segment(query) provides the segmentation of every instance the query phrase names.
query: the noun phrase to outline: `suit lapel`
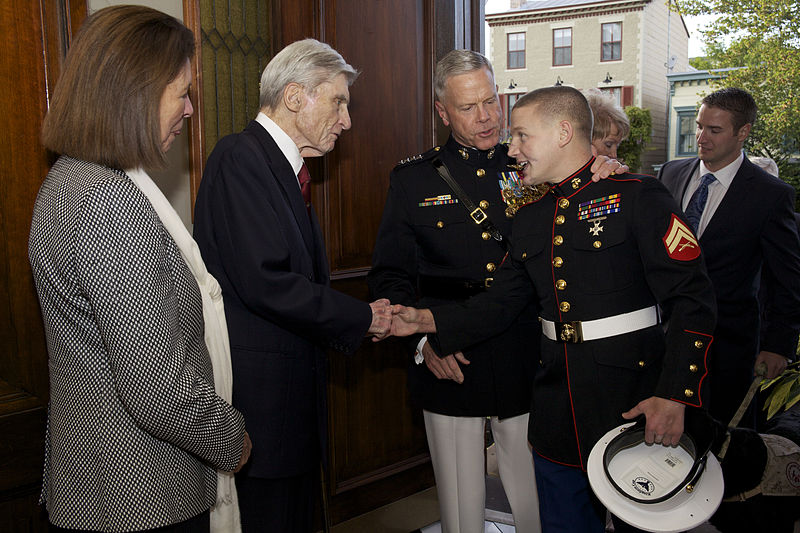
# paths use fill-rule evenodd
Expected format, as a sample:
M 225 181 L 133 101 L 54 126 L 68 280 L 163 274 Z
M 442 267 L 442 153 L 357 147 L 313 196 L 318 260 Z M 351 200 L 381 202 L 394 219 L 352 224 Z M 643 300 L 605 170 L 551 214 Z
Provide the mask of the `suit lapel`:
M 315 256 L 314 236 L 312 231 L 311 220 L 302 197 L 296 175 L 288 161 L 267 131 L 256 121 L 252 121 L 247 127 L 258 140 L 270 165 L 273 174 L 282 191 L 284 197 L 293 214 L 307 249 L 311 255 Z
M 745 159 L 731 183 L 731 184 L 706 227 L 701 240 L 705 240 L 708 235 L 712 240 L 714 234 L 720 231 L 729 232 L 730 228 L 731 222 L 736 220 L 737 215 L 740 211 L 740 206 L 747 202 L 747 197 L 751 189 L 748 183 L 752 177 L 752 173 L 748 167 L 749 161 Z
M 687 188 L 692 177 L 696 171 L 700 163 L 699 159 L 696 158 L 689 160 L 691 163 L 686 164 L 675 176 L 672 184 L 668 186 L 681 207 L 686 193 Z

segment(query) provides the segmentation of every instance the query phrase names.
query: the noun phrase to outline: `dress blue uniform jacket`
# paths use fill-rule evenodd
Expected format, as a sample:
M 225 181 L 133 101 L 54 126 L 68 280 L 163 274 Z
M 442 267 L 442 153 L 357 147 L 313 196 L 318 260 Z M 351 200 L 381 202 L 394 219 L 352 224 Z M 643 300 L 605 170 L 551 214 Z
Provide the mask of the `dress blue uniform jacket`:
M 220 139 L 208 160 L 196 201 L 194 235 L 209 270 L 219 281 L 223 292 L 230 339 L 233 373 L 233 404 L 243 413 L 253 444 L 252 456 L 244 472 L 253 477 L 288 477 L 310 471 L 318 464 L 321 442 L 323 450 L 327 433 L 325 347 L 352 353 L 363 339 L 371 323 L 371 309 L 367 304 L 330 288 L 328 264 L 319 225 L 313 210 L 309 218 L 294 171 L 270 135 L 254 120 L 243 132 Z
M 498 173 L 510 171 L 506 145 L 498 145 L 489 150 L 479 150 L 462 146 L 451 137 L 445 145 L 400 163 L 392 172 L 389 192 L 373 256 L 373 266 L 368 278 L 372 296 L 389 298 L 394 303 L 424 307 L 463 300 L 491 281 L 505 254 L 505 247 L 471 219 L 466 209 L 432 164 L 434 158 L 439 158 L 476 206 L 480 204 L 498 230 L 507 237 L 510 233 L 511 219 L 505 216 L 505 207 L 498 182 Z M 539 356 L 539 326 L 533 309 L 503 333 L 463 351 L 470 364 L 460 366 L 465 380 L 461 385 L 450 380 L 438 380 L 425 364 L 410 364 L 409 385 L 413 401 L 429 411 L 450 416 L 491 416 L 510 417 L 528 413 L 534 373 Z
M 760 169 L 745 157 L 727 192 L 699 240 L 716 296 L 718 311 L 714 345 L 710 352 L 711 377 L 709 410 L 714 417 L 727 424 L 743 399 L 752 380 L 755 357 L 761 349 L 787 356 L 795 355 L 800 327 L 800 244 L 794 214 L 794 191 L 791 186 Z M 699 158 L 667 162 L 657 176 L 679 202 L 683 198 L 688 184 L 699 165 Z M 757 298 L 762 266 L 775 283 L 764 306 L 768 323 L 759 347 L 759 304 Z
M 596 183 L 591 181 L 591 161 L 538 200 L 520 209 L 513 222 L 513 248 L 489 291 L 464 304 L 432 309 L 442 349 L 448 352 L 469 344 L 514 319 L 533 298 L 539 301 L 542 318 L 555 322 L 586 321 L 615 316 L 659 304 L 668 318 L 666 332 L 662 324 L 629 333 L 575 344 L 558 342 L 542 337 L 542 356 L 535 383 L 528 437 L 535 451 L 546 458 L 565 465 L 585 467 L 590 449 L 608 430 L 625 422 L 621 414 L 653 395 L 700 407 L 700 390 L 707 373 L 705 360 L 715 321 L 713 293 L 698 246 L 675 201 L 661 184 L 651 177 L 626 174 Z M 472 317 L 488 317 L 483 327 Z

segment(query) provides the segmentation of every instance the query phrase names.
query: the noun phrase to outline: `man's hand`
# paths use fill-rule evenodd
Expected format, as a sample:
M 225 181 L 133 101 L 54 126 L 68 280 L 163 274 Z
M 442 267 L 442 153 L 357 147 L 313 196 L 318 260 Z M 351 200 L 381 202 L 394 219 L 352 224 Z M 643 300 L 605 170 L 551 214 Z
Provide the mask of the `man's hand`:
M 626 173 L 629 169 L 629 167 L 621 162 L 602 155 L 598 155 L 590 170 L 593 172 L 592 180 L 597 182 L 612 175 Z
M 234 473 L 238 473 L 247 462 L 249 459 L 252 448 L 252 444 L 248 434 L 245 430 L 242 454 L 238 463 L 234 470 Z
M 773 379 L 781 374 L 786 369 L 788 362 L 785 357 L 776 353 L 767 351 L 761 351 L 758 355 L 755 362 L 754 368 L 757 368 L 760 362 L 765 363 L 767 368 L 766 379 Z
M 422 354 L 426 365 L 431 372 L 439 379 L 450 379 L 458 383 L 463 383 L 464 377 L 458 362 L 468 365 L 470 363 L 460 351 L 443 358 L 439 357 L 431 347 L 429 342 L 425 342 L 422 350 Z
M 372 321 L 368 333 L 374 335 L 376 340 L 380 340 L 389 335 L 392 323 L 392 307 L 389 300 L 384 298 L 375 301 L 369 304 L 372 310 Z
M 640 402 L 632 409 L 622 414 L 623 418 L 630 420 L 635 418 L 642 414 L 646 416 L 645 439 L 646 444 L 662 444 L 666 446 L 677 446 L 684 429 L 684 416 L 685 404 L 654 396 Z
M 435 321 L 432 314 L 429 309 L 418 309 L 397 304 L 392 307 L 392 312 L 391 335 L 396 336 L 408 336 L 417 333 L 436 333 Z M 375 338 L 374 341 L 381 340 L 380 338 Z

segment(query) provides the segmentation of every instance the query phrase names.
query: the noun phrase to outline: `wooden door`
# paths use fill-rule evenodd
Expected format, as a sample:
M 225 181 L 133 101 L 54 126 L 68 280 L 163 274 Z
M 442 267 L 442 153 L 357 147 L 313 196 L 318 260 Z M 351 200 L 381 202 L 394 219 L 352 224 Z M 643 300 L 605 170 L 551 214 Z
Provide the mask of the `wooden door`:
M 86 16 L 86 2 L 38 0 L 4 0 L 0 5 L 0 115 L 4 119 L 0 131 L 0 338 L 2 342 L 0 352 L 0 532 L 47 531 L 47 525 L 43 510 L 37 505 L 41 484 L 46 407 L 48 396 L 47 355 L 41 317 L 27 257 L 27 240 L 34 201 L 40 184 L 49 169 L 51 161 L 39 141 L 41 125 L 48 103 L 48 96 L 57 78 L 61 61 L 72 34 Z

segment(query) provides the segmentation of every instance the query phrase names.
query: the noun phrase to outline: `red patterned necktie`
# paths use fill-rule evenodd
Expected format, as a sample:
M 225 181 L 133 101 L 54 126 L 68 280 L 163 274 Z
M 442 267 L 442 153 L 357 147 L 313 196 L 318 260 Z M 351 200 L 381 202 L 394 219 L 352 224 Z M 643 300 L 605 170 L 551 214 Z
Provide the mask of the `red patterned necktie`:
M 303 199 L 305 203 L 306 207 L 310 215 L 311 203 L 311 196 L 310 185 L 311 179 L 310 174 L 305 163 L 304 162 L 298 174 L 298 179 L 300 184 L 301 192 Z

